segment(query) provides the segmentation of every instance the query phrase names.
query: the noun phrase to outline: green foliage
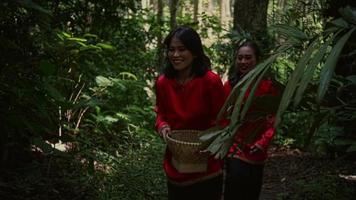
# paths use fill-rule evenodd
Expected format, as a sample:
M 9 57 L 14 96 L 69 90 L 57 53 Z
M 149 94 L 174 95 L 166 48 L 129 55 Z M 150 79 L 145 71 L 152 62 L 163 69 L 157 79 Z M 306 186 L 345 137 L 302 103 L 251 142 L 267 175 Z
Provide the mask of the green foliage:
M 124 156 L 119 156 L 109 177 L 107 175 L 102 182 L 102 191 L 106 192 L 101 192 L 98 199 L 126 199 L 128 200 L 135 199 L 139 200 L 144 199 L 166 199 L 166 182 L 162 167 L 162 161 L 164 150 L 163 142 L 157 137 L 151 140 L 142 141 L 141 149 L 128 149 Z
M 305 123 L 304 129 L 306 134 L 301 137 L 305 139 L 304 146 L 308 146 L 311 142 L 314 135 L 326 120 L 330 118 L 330 113 L 334 110 L 327 106 L 321 105 L 321 101 L 324 97 L 326 92 L 329 87 L 336 64 L 340 54 L 344 46 L 351 36 L 355 29 L 350 19 L 345 17 L 349 21 L 343 21 L 348 25 L 338 26 L 338 20 L 333 20 L 328 29 L 321 36 L 315 35 L 311 36 L 295 27 L 286 25 L 276 25 L 275 29 L 285 38 L 285 42 L 275 50 L 274 54 L 263 62 L 259 64 L 234 87 L 224 106 L 220 111 L 218 119 L 227 114 L 231 121 L 228 127 L 214 132 L 203 138 L 207 142 L 211 143 L 207 149 L 218 157 L 224 157 L 231 144 L 234 135 L 240 126 L 253 100 L 254 88 L 256 88 L 259 82 L 278 57 L 282 57 L 286 52 L 290 52 L 294 48 L 300 48 L 302 53 L 296 60 L 297 63 L 288 78 L 276 115 L 276 126 L 280 124 L 283 116 L 287 110 L 292 110 L 302 119 L 299 123 Z M 304 96 L 308 88 L 308 83 L 315 83 L 314 74 L 317 74 L 318 82 L 317 96 L 312 86 L 310 93 Z M 353 13 L 352 8 L 348 7 L 339 11 L 342 13 Z M 244 101 L 244 96 L 248 88 L 251 88 L 251 92 L 248 98 Z M 346 102 L 340 102 L 354 108 L 353 100 Z M 305 118 L 301 112 L 306 113 L 307 118 Z M 294 110 L 301 105 L 299 110 Z M 233 111 L 229 112 L 231 106 Z M 318 66 L 320 70 L 316 70 Z M 349 145 L 353 146 L 353 143 Z

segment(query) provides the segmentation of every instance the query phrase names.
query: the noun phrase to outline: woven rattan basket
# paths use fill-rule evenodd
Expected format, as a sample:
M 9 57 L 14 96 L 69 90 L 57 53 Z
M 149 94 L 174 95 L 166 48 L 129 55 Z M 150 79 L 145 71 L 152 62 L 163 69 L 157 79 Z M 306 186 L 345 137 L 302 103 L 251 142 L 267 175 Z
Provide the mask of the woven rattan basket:
M 174 130 L 171 134 L 167 136 L 167 142 L 169 150 L 172 152 L 172 163 L 175 168 L 181 173 L 188 173 L 205 172 L 207 169 L 208 153 L 200 153 L 204 148 L 202 142 L 200 142 L 199 138 L 202 132 L 195 130 Z

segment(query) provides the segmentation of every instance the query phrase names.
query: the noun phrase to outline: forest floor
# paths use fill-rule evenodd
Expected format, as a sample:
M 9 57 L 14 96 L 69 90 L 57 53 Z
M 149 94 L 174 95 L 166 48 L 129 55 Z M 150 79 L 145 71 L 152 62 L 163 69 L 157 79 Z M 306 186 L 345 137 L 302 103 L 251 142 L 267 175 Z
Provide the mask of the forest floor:
M 129 148 L 124 155 L 111 160 L 105 164 L 110 166 L 111 170 L 98 169 L 94 171 L 88 170 L 87 166 L 67 154 L 58 154 L 47 157 L 42 161 L 33 162 L 25 167 L 2 169 L 0 176 L 0 199 L 9 200 L 72 200 L 76 199 L 97 200 L 117 199 L 124 200 L 167 200 L 166 178 L 162 168 L 162 162 L 165 146 L 163 142 L 158 138 L 153 137 L 150 141 L 143 142 L 141 148 Z M 350 200 L 356 198 L 356 158 L 349 156 L 335 157 L 318 156 L 295 149 L 278 148 L 272 147 L 269 152 L 270 156 L 266 164 L 264 174 L 264 182 L 260 200 Z
M 355 199 L 356 193 L 356 161 L 355 157 L 347 156 L 333 158 L 329 158 L 324 156 L 316 156 L 309 153 L 303 152 L 296 149 L 286 149 L 270 148 L 270 157 L 266 164 L 264 174 L 264 182 L 261 194 L 260 200 L 311 200 L 327 200 L 335 199 L 342 200 Z

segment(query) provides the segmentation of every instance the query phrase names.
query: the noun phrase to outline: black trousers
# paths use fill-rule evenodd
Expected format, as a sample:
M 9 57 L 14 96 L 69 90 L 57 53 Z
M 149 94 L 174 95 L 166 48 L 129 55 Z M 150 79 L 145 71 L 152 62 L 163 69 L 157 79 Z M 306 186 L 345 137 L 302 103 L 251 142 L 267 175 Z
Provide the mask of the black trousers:
M 258 200 L 259 198 L 263 180 L 263 171 L 264 165 L 256 165 L 247 163 L 239 159 L 233 158 L 227 158 L 226 161 L 226 175 L 224 197 L 225 200 Z
M 206 200 L 220 200 L 221 198 L 222 186 L 222 177 L 221 175 L 217 177 L 216 177 L 196 183 L 190 185 L 184 186 L 176 185 L 168 181 L 167 183 L 168 193 L 168 199 L 171 200 L 197 200 L 201 199 Z

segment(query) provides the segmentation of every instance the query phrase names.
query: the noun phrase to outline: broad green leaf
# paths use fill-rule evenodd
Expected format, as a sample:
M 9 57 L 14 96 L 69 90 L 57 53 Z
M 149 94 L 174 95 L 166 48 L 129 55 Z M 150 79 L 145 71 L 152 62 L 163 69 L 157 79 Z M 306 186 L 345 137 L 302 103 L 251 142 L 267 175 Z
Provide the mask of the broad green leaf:
M 278 32 L 279 33 L 285 36 L 287 37 L 285 38 L 294 38 L 303 41 L 308 39 L 308 37 L 304 32 L 300 30 L 296 27 L 283 24 L 279 24 L 271 26 L 271 28 L 277 30 Z
M 321 72 L 320 84 L 319 85 L 317 97 L 317 100 L 319 103 L 324 96 L 329 85 L 332 75 L 333 75 L 336 64 L 343 47 L 349 38 L 356 28 L 356 27 L 355 27 L 350 30 L 344 35 L 340 38 L 332 49 L 330 53 L 325 62 L 325 64 Z
M 262 72 L 259 76 L 257 80 L 254 84 L 247 99 L 241 112 L 240 118 L 241 122 L 244 118 L 246 114 L 249 109 L 252 102 L 255 96 L 255 92 L 258 87 L 260 82 L 264 76 L 268 69 L 268 66 L 270 66 L 270 65 L 266 65 Z
M 214 138 L 223 132 L 225 130 L 217 129 L 216 130 L 204 131 L 202 135 L 201 135 L 199 139 L 203 141 L 207 141 L 213 138 Z
M 276 116 L 276 120 L 275 127 L 279 124 L 281 116 L 283 113 L 287 108 L 291 101 L 297 87 L 304 72 L 304 70 L 311 55 L 315 48 L 314 48 L 316 41 L 314 41 L 308 48 L 299 61 L 291 76 L 283 93 L 279 108 L 278 109 Z
M 294 107 L 296 107 L 300 102 L 302 98 L 302 96 L 313 76 L 314 72 L 315 69 L 318 64 L 321 63 L 322 59 L 324 56 L 326 52 L 329 42 L 325 42 L 321 48 L 318 51 L 312 58 L 306 69 L 304 74 L 301 80 L 294 99 Z

